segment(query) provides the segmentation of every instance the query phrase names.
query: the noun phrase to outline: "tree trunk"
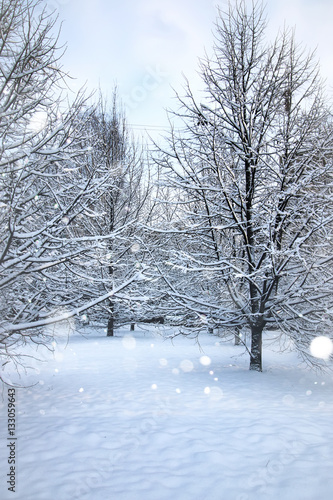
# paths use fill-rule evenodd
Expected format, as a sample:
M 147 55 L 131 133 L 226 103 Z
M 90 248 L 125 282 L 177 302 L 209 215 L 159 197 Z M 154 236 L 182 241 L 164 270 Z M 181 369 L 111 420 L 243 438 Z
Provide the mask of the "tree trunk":
M 131 323 L 131 325 L 130 330 L 133 331 L 135 330 L 135 323 Z
M 112 301 L 110 299 L 110 309 L 108 322 L 107 329 L 107 336 L 114 336 L 114 305 Z
M 114 320 L 113 315 L 111 312 L 110 315 L 108 322 L 107 329 L 107 336 L 114 336 Z
M 110 309 L 107 330 L 107 336 L 114 336 L 114 303 L 112 297 L 109 300 L 110 306 L 109 304 Z M 109 213 L 110 219 L 109 228 L 110 234 L 114 231 L 114 207 L 113 202 L 112 193 L 110 193 L 110 200 Z M 114 268 L 111 263 L 108 267 L 108 272 L 111 284 L 112 283 L 113 285 Z M 109 241 L 108 249 L 112 256 L 113 246 L 112 239 Z
M 262 370 L 262 339 L 263 325 L 253 325 L 251 329 L 251 351 L 250 366 L 250 370 L 253 370 L 261 372 Z
M 242 341 L 241 343 L 240 330 L 237 326 L 235 329 L 235 333 L 234 338 L 235 339 L 234 343 L 235 347 L 237 345 L 241 345 Z

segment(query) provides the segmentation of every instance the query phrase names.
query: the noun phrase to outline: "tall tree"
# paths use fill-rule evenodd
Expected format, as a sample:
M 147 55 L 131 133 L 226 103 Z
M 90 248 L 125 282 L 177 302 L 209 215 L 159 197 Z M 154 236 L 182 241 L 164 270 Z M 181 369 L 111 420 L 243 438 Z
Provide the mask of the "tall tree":
M 250 369 L 262 371 L 262 339 L 264 328 L 277 326 L 292 339 L 303 359 L 315 362 L 309 349 L 312 340 L 319 335 L 331 335 L 332 310 L 328 307 L 332 297 L 332 129 L 330 113 L 325 104 L 319 73 L 312 54 L 307 55 L 295 44 L 293 32 L 283 31 L 272 45 L 264 40 L 266 24 L 263 8 L 256 3 L 249 13 L 241 0 L 225 14 L 220 12 L 216 26 L 216 39 L 213 56 L 201 62 L 201 73 L 205 88 L 204 98 L 198 101 L 187 84 L 185 98 L 178 97 L 181 107 L 176 116 L 184 121 L 180 133 L 171 130 L 168 148 L 161 152 L 158 161 L 170 185 L 179 193 L 181 221 L 174 221 L 165 229 L 187 237 L 183 252 L 174 252 L 173 264 L 197 278 L 197 287 L 180 291 L 175 280 L 169 277 L 169 296 L 198 317 L 197 324 L 204 316 L 212 326 L 239 328 L 245 326 L 251 331 Z M 209 301 L 202 291 L 204 281 L 209 292 Z
M 114 185 L 112 173 L 88 162 L 91 155 L 86 139 L 87 127 L 91 114 L 85 103 L 84 95 L 80 93 L 70 106 L 63 97 L 66 78 L 60 68 L 58 42 L 54 35 L 56 28 L 54 19 L 44 12 L 38 14 L 39 0 L 1 0 L 0 6 L 0 207 L 0 352 L 3 359 L 13 353 L 12 347 L 21 341 L 44 342 L 48 340 L 47 326 L 57 321 L 75 316 L 114 295 L 134 280 L 134 275 L 114 288 L 111 284 L 98 295 L 90 296 L 82 286 L 83 272 L 95 261 L 97 248 L 104 242 L 114 238 L 111 227 L 102 234 L 96 234 L 94 226 L 89 225 L 89 217 L 93 214 L 96 220 L 103 220 L 102 214 L 94 214 L 94 207 Z
M 107 109 L 107 104 L 101 95 L 98 105 L 90 117 L 87 127 L 88 132 L 86 143 L 90 151 L 89 161 L 92 168 L 107 173 L 111 181 L 101 197 L 94 203 L 94 213 L 99 216 L 90 218 L 90 224 L 94 229 L 96 235 L 102 236 L 111 234 L 114 236 L 101 245 L 101 253 L 97 257 L 93 280 L 89 285 L 89 294 L 98 296 L 102 290 L 108 289 L 112 284 L 116 285 L 128 280 L 134 275 L 139 276 L 138 273 L 143 266 L 143 249 L 141 245 L 140 226 L 148 216 L 151 190 L 150 175 L 144 147 L 135 141 L 129 131 L 119 98 L 115 89 L 113 96 L 111 108 Z M 113 336 L 115 325 L 127 321 L 131 321 L 131 300 L 128 289 L 126 297 L 111 297 L 99 306 L 93 314 L 98 314 L 99 319 L 107 317 L 107 336 Z M 134 294 L 139 299 L 140 292 Z M 137 287 L 133 280 L 132 287 Z

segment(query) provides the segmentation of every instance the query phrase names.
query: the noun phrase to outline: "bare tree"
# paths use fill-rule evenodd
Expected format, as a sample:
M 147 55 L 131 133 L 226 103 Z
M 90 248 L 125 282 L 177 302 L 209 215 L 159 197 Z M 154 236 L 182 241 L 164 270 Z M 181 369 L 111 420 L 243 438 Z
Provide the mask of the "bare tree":
M 169 183 L 179 195 L 178 220 L 159 230 L 182 234 L 186 240 L 183 251 L 174 251 L 173 264 L 195 278 L 197 286 L 179 290 L 175 276 L 167 275 L 170 296 L 181 306 L 198 318 L 197 325 L 203 315 L 212 326 L 239 328 L 244 326 L 251 331 L 250 369 L 262 371 L 262 338 L 264 329 L 271 326 L 278 327 L 291 338 L 303 358 L 315 362 L 309 350 L 312 339 L 320 335 L 330 335 L 332 312 L 329 306 L 332 296 L 332 131 L 330 112 L 325 105 L 322 86 L 313 55 L 304 53 L 295 43 L 293 33 L 284 30 L 270 46 L 264 39 L 266 24 L 263 9 L 257 3 L 249 13 L 242 0 L 225 15 L 220 12 L 216 27 L 214 56 L 201 62 L 201 73 L 205 88 L 205 97 L 198 102 L 187 83 L 185 98 L 178 97 L 181 107 L 175 115 L 183 121 L 181 133 L 171 131 L 168 148 L 160 152 L 158 161 Z M 207 283 L 208 297 L 202 293 L 203 281 Z

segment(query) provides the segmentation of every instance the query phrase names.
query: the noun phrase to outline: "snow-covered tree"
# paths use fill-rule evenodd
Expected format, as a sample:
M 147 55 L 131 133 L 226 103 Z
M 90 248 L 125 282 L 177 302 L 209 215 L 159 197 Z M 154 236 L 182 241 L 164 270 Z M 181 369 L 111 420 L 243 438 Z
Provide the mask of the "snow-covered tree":
M 87 145 L 87 127 L 93 113 L 86 105 L 84 96 L 80 93 L 71 105 L 64 99 L 66 78 L 61 70 L 59 60 L 61 53 L 57 47 L 55 19 L 38 10 L 41 2 L 33 0 L 1 0 L 0 5 L 0 274 L 0 347 L 2 356 L 11 355 L 17 342 L 30 340 L 38 343 L 47 341 L 50 331 L 47 326 L 59 320 L 74 317 L 123 290 L 137 277 L 133 274 L 114 288 L 111 282 L 98 294 L 89 294 L 90 266 L 96 262 L 96 254 L 103 243 L 114 239 L 116 233 L 111 226 L 102 232 L 96 232 L 96 225 L 104 223 L 104 215 L 94 210 L 115 185 L 113 172 L 91 162 L 91 151 Z M 93 225 L 88 222 L 93 215 L 95 221 Z
M 144 254 L 139 225 L 148 218 L 150 210 L 150 193 L 151 187 L 149 170 L 144 147 L 134 140 L 129 131 L 116 90 L 115 89 L 110 111 L 102 96 L 95 110 L 91 115 L 87 124 L 87 135 L 86 144 L 89 149 L 89 163 L 93 169 L 107 173 L 112 181 L 99 199 L 95 203 L 89 219 L 89 230 L 102 237 L 111 233 L 113 237 L 101 242 L 96 251 L 96 259 L 90 273 L 90 278 L 86 283 L 88 294 L 100 296 L 101 292 L 130 279 L 134 275 L 141 278 L 126 291 L 126 295 L 111 297 L 99 305 L 90 315 L 107 322 L 107 336 L 113 336 L 115 325 L 137 320 L 131 297 L 132 293 L 136 298 L 133 303 L 141 302 L 140 296 L 144 295 L 142 288 L 144 264 Z M 87 220 L 81 230 L 87 231 Z
M 185 97 L 178 96 L 181 109 L 174 114 L 183 121 L 180 132 L 171 131 L 168 144 L 157 160 L 164 172 L 166 181 L 178 195 L 177 219 L 158 230 L 184 239 L 183 250 L 175 250 L 168 264 L 179 273 L 165 275 L 170 297 L 197 318 L 198 327 L 203 320 L 212 327 L 247 328 L 251 331 L 250 369 L 262 371 L 262 339 L 264 328 L 277 327 L 290 337 L 303 358 L 313 362 L 310 349 L 311 341 L 318 336 L 332 337 L 332 207 L 332 125 L 317 67 L 312 54 L 306 54 L 295 42 L 293 33 L 287 30 L 280 33 L 272 45 L 264 39 L 266 24 L 263 9 L 257 3 L 249 13 L 241 0 L 225 14 L 220 12 L 217 23 L 214 55 L 201 62 L 201 71 L 205 92 L 198 101 L 187 83 Z M 188 288 L 178 286 L 180 269 L 190 277 Z

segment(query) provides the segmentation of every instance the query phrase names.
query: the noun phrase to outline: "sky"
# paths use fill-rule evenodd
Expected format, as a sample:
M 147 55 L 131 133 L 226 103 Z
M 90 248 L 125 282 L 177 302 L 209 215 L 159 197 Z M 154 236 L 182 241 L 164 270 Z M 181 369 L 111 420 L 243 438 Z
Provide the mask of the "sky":
M 176 108 L 175 90 L 182 93 L 184 74 L 195 88 L 200 88 L 200 79 L 198 75 L 198 58 L 204 56 L 205 50 L 209 53 L 213 43 L 213 32 L 218 6 L 224 11 L 227 7 L 227 0 L 50 0 L 45 2 L 49 10 L 56 10 L 62 23 L 60 41 L 67 44 L 67 50 L 62 60 L 63 65 L 73 78 L 70 86 L 76 91 L 85 83 L 89 91 L 100 88 L 109 99 L 116 84 L 124 105 L 129 123 L 136 131 L 145 130 L 153 136 L 167 127 L 168 122 L 165 108 Z M 321 72 L 327 83 L 327 89 L 331 94 L 333 89 L 332 38 L 333 0 L 267 0 L 266 7 L 268 22 L 267 37 L 274 39 L 279 28 L 285 25 L 296 29 L 296 40 L 309 49 L 316 49 L 321 65 Z M 246 0 L 250 6 L 253 0 Z

